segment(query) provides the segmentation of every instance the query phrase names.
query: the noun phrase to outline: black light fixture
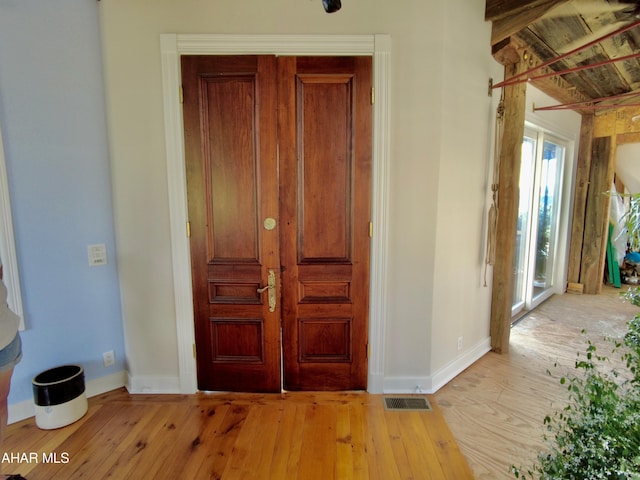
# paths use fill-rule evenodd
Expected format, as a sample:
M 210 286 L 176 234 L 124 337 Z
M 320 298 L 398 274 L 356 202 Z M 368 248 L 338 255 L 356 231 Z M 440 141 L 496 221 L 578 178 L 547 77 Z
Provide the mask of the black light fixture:
M 327 14 L 328 13 L 332 13 L 337 11 L 340 10 L 341 6 L 341 0 L 322 0 L 323 6 Z

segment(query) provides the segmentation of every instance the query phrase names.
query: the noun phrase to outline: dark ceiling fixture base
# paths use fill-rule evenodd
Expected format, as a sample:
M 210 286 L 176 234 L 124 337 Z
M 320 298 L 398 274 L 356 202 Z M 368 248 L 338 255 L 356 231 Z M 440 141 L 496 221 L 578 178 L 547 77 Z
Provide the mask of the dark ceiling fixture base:
M 341 6 L 341 0 L 322 0 L 323 6 L 325 10 L 326 13 L 332 13 L 337 11 L 340 10 Z

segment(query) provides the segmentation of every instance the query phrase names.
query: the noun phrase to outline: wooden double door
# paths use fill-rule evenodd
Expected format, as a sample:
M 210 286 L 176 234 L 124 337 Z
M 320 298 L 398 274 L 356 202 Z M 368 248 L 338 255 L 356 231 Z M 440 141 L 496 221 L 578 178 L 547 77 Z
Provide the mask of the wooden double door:
M 254 391 L 366 389 L 367 374 L 371 180 L 372 69 L 370 57 L 290 57 L 244 56 L 183 56 L 181 60 L 190 239 L 194 301 L 198 387 L 202 390 Z

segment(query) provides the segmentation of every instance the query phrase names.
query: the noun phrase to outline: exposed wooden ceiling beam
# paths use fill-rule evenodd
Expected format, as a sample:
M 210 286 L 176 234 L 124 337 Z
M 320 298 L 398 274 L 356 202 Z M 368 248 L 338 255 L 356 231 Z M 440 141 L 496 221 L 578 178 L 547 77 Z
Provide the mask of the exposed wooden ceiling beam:
M 492 21 L 492 29 L 491 44 L 494 45 L 525 28 L 537 20 L 550 10 L 558 5 L 568 2 L 570 0 L 486 0 L 485 9 L 485 21 Z
M 541 65 L 543 62 L 515 37 L 510 38 L 493 47 L 492 52 L 493 56 L 497 61 L 505 66 L 520 62 L 528 65 L 520 71 Z M 585 102 L 589 99 L 578 93 L 576 89 L 568 83 L 559 75 L 555 76 L 556 75 L 534 80 L 529 82 L 545 93 L 561 103 L 566 103 Z M 588 113 L 588 109 L 583 109 L 577 108 L 578 113 Z
M 538 7 L 549 3 L 558 4 L 569 0 L 486 0 L 485 9 L 485 21 L 493 21 L 506 18 Z

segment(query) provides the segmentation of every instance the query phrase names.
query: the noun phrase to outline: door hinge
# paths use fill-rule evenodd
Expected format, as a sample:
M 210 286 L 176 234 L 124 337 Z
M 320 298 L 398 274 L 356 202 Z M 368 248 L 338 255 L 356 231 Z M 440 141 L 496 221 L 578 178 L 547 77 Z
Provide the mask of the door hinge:
M 180 104 L 183 104 L 184 102 L 184 97 L 183 88 L 181 85 L 179 88 L 179 100 Z
M 369 359 L 370 355 L 370 345 L 368 342 L 366 345 L 366 358 Z
M 375 103 L 375 89 L 373 86 L 371 89 L 371 104 L 374 105 Z
M 191 232 L 190 221 L 187 221 L 186 224 L 186 234 L 187 238 L 190 238 L 191 236 Z
M 372 238 L 373 238 L 373 222 L 369 222 L 369 237 Z
M 193 354 L 193 358 L 195 359 L 197 358 L 196 353 L 196 346 L 195 342 L 192 346 Z

